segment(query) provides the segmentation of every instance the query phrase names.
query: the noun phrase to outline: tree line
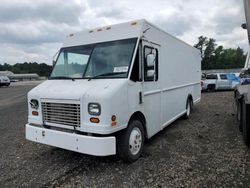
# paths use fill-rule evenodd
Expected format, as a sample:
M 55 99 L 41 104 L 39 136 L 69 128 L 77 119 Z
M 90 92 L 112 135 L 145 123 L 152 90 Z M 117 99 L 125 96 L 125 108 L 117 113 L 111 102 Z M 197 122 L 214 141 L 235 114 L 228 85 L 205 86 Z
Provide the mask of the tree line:
M 7 71 L 7 70 L 12 72 L 16 74 L 37 73 L 36 74 L 40 75 L 38 76 L 43 76 L 48 77 L 50 74 L 52 70 L 52 66 L 45 63 L 38 64 L 37 62 L 25 62 L 23 63 L 17 63 L 13 65 L 12 65 L 5 63 L 2 66 L 0 63 L 0 71 Z
M 217 69 L 228 69 L 243 68 L 245 63 L 246 55 L 243 50 L 243 49 L 239 47 L 235 49 L 232 48 L 224 49 L 224 47 L 220 45 L 219 46 L 216 44 L 216 40 L 212 38 L 208 38 L 203 36 L 198 37 L 198 42 L 193 46 L 196 48 L 200 50 L 200 52 L 202 60 L 201 64 L 202 68 L 202 70 Z
M 245 63 L 246 55 L 243 50 L 243 49 L 239 47 L 235 49 L 231 48 L 226 49 L 222 46 L 216 44 L 216 40 L 212 38 L 208 38 L 204 36 L 200 36 L 199 38 L 198 36 L 198 42 L 193 46 L 196 48 L 200 51 L 201 56 L 202 60 L 201 64 L 202 70 L 217 69 L 226 69 L 243 68 Z M 11 71 L 16 74 L 35 73 L 36 73 L 40 76 L 44 76 L 48 77 L 50 74 L 52 70 L 52 66 L 45 63 L 38 64 L 37 62 L 25 62 L 23 63 L 17 63 L 13 65 L 12 65 L 5 63 L 2 66 L 0 63 L 0 71 L 7 71 L 5 70 Z

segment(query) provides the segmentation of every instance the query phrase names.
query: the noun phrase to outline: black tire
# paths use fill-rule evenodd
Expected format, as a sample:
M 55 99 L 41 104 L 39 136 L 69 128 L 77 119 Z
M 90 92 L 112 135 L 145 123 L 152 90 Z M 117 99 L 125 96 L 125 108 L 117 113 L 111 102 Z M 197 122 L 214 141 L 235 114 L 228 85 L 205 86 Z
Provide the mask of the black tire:
M 247 120 L 247 109 L 244 98 L 242 102 L 242 122 L 243 134 L 243 138 L 246 145 L 250 147 L 250 122 L 248 121 Z
M 183 117 L 185 118 L 183 119 L 189 119 L 189 118 L 191 114 L 193 104 L 191 99 L 189 99 L 191 98 L 187 99 L 186 106 L 186 112 Z
M 243 119 L 242 106 L 242 102 L 243 101 L 239 100 L 237 102 L 237 119 L 239 122 L 239 131 L 242 132 L 243 130 Z
M 215 85 L 213 84 L 209 84 L 207 87 L 207 91 L 212 91 L 213 93 L 216 89 Z
M 137 120 L 132 120 L 129 124 L 127 128 L 119 133 L 116 138 L 117 140 L 117 153 L 118 155 L 123 161 L 128 162 L 133 162 L 137 160 L 140 157 L 143 150 L 145 137 L 144 129 L 142 124 L 141 121 Z M 137 140 L 134 141 L 135 146 L 133 148 L 130 144 L 130 136 L 132 140 L 134 138 L 132 138 L 138 130 L 141 133 L 139 141 L 140 140 L 142 141 L 137 142 Z M 135 139 L 137 139 L 138 135 L 137 136 L 136 134 Z M 137 151 L 133 153 L 131 150 Z M 139 149 L 136 148 L 140 147 L 139 148 Z

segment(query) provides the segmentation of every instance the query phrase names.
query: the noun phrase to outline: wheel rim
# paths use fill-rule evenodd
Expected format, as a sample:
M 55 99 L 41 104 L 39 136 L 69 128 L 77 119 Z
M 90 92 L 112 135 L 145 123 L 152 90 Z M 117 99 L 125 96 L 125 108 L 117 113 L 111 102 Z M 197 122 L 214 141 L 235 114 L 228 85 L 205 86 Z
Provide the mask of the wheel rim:
M 134 155 L 138 154 L 141 148 L 142 142 L 142 134 L 139 128 L 135 127 L 131 132 L 129 140 L 129 149 L 132 155 Z
M 188 117 L 189 115 L 190 117 L 190 102 L 188 100 L 187 109 L 187 113 L 186 111 Z

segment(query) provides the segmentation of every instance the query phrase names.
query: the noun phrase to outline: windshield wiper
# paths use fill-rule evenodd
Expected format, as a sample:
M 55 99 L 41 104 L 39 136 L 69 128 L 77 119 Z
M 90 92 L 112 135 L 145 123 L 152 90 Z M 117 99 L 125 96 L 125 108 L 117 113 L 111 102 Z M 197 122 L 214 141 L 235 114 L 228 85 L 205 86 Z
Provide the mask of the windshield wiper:
M 103 73 L 98 75 L 92 76 L 94 77 L 89 77 L 88 80 L 89 81 L 92 79 L 98 78 L 104 76 L 108 76 L 122 74 L 127 73 L 125 72 L 109 72 L 107 73 Z
M 74 78 L 63 76 L 56 76 L 54 77 L 49 77 L 50 80 L 57 79 L 69 79 L 73 81 L 74 81 Z

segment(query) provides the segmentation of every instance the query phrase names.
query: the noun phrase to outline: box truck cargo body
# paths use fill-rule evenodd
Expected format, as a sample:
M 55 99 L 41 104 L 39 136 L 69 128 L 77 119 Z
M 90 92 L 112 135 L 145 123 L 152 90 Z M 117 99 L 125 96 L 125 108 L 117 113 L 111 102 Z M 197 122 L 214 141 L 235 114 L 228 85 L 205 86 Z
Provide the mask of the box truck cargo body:
M 53 67 L 53 70 L 49 79 L 33 89 L 28 93 L 29 113 L 26 128 L 26 138 L 32 141 L 91 155 L 102 156 L 117 154 L 127 161 L 133 161 L 139 158 L 143 148 L 145 138 L 151 137 L 177 119 L 182 116 L 188 117 L 194 104 L 200 102 L 201 92 L 200 82 L 201 76 L 201 60 L 199 51 L 191 46 L 161 30 L 144 20 L 130 22 L 99 28 L 71 34 L 65 40 Z

